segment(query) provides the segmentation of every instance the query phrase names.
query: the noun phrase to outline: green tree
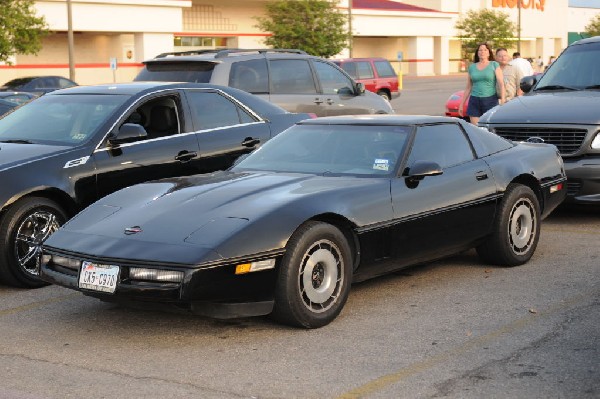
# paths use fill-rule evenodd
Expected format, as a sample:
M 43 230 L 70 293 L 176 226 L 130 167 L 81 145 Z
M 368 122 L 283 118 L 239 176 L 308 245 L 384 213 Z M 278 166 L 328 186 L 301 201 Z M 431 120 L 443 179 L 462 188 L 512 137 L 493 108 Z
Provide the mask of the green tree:
M 466 13 L 466 15 L 460 18 L 455 25 L 462 43 L 463 58 L 472 59 L 479 43 L 488 42 L 494 49 L 500 47 L 508 48 L 514 46 L 514 33 L 517 29 L 507 13 L 486 9 L 478 11 L 471 10 Z
M 257 17 L 258 22 L 257 27 L 263 31 L 271 32 L 273 35 L 264 40 L 266 44 L 275 48 L 301 49 L 310 54 L 325 57 L 330 57 L 342 51 L 348 42 L 347 21 L 347 16 L 336 9 L 336 0 L 279 0 L 265 4 L 267 17 Z
M 41 40 L 48 32 L 46 23 L 44 17 L 36 17 L 33 7 L 34 2 L 31 0 L 0 0 L 0 61 L 7 62 L 10 56 L 17 54 L 37 54 L 41 48 Z
M 600 34 L 600 14 L 597 14 L 596 16 L 591 19 L 589 23 L 585 28 L 585 32 L 590 36 L 599 36 Z

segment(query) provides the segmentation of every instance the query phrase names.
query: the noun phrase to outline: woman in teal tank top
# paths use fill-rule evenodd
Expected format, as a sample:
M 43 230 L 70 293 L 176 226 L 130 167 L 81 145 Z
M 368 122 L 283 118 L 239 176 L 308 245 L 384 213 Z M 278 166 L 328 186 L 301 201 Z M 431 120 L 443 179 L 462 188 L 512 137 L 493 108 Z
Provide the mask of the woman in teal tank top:
M 469 116 L 471 123 L 477 125 L 480 116 L 495 106 L 505 103 L 505 91 L 502 72 L 498 62 L 494 61 L 493 53 L 491 48 L 486 42 L 479 45 L 474 57 L 474 61 L 469 67 L 468 71 L 467 86 L 464 92 L 463 100 L 459 108 L 459 115 L 465 116 L 464 109 L 467 109 L 466 115 Z M 466 105 L 468 100 L 468 108 Z

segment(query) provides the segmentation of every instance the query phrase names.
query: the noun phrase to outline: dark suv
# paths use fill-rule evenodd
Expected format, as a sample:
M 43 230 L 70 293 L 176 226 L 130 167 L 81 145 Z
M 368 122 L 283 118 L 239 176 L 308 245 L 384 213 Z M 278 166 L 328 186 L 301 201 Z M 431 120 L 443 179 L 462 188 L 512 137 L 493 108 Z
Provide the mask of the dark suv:
M 222 50 L 195 51 L 162 54 L 153 59 L 144 62 L 144 67 L 134 80 L 139 81 L 174 81 L 208 83 L 230 86 L 259 96 L 291 112 L 313 113 L 318 116 L 366 114 L 388 114 L 394 112 L 389 103 L 380 97 L 364 89 L 364 85 L 358 84 L 344 71 L 332 63 L 319 57 L 311 56 L 300 50 L 248 49 L 228 49 Z
M 384 97 L 388 100 L 399 97 L 400 95 L 398 76 L 388 60 L 381 58 L 347 58 L 349 59 L 333 60 L 334 63 L 339 66 L 358 82 L 364 84 L 366 89 L 379 95 Z
M 524 77 L 521 82 L 521 89 L 528 94 L 516 98 L 503 105 L 494 108 L 480 118 L 478 124 L 506 138 L 517 141 L 545 142 L 556 145 L 564 160 L 567 177 L 568 202 L 587 204 L 600 204 L 600 36 L 575 42 L 565 49 L 543 75 Z

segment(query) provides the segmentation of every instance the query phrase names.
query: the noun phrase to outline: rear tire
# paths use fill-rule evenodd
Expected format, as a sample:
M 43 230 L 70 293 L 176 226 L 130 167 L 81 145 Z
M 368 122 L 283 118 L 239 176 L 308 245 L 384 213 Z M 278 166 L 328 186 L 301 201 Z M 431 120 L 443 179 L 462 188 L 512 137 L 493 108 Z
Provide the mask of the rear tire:
M 538 199 L 534 193 L 529 187 L 519 184 L 510 184 L 505 193 L 495 220 L 492 235 L 481 245 L 477 249 L 479 256 L 488 263 L 505 266 L 516 266 L 526 263 L 533 256 L 539 240 L 540 230 L 540 208 Z
M 282 323 L 305 328 L 317 328 L 327 325 L 339 315 L 348 297 L 352 274 L 352 253 L 346 237 L 339 229 L 332 225 L 322 222 L 310 221 L 299 227 L 288 242 L 285 254 L 281 263 L 275 293 L 275 303 L 272 317 Z
M 41 259 L 41 247 L 43 242 L 67 220 L 67 215 L 57 203 L 48 199 L 40 197 L 26 197 L 11 205 L 0 221 L 0 282 L 9 285 L 19 287 L 34 288 L 49 285 L 38 278 Z
M 389 101 L 391 101 L 391 96 L 385 91 L 381 90 L 377 92 L 378 95 L 384 98 Z

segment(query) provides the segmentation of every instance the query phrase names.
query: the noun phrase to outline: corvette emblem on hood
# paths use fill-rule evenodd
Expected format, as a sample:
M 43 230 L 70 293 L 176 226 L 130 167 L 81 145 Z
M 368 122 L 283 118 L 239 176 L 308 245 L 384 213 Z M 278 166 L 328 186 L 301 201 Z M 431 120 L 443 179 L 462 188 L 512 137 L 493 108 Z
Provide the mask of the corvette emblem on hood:
M 135 234 L 139 233 L 143 231 L 141 227 L 139 226 L 131 226 L 133 227 L 129 227 L 125 228 L 124 233 L 124 234 L 129 235 Z

